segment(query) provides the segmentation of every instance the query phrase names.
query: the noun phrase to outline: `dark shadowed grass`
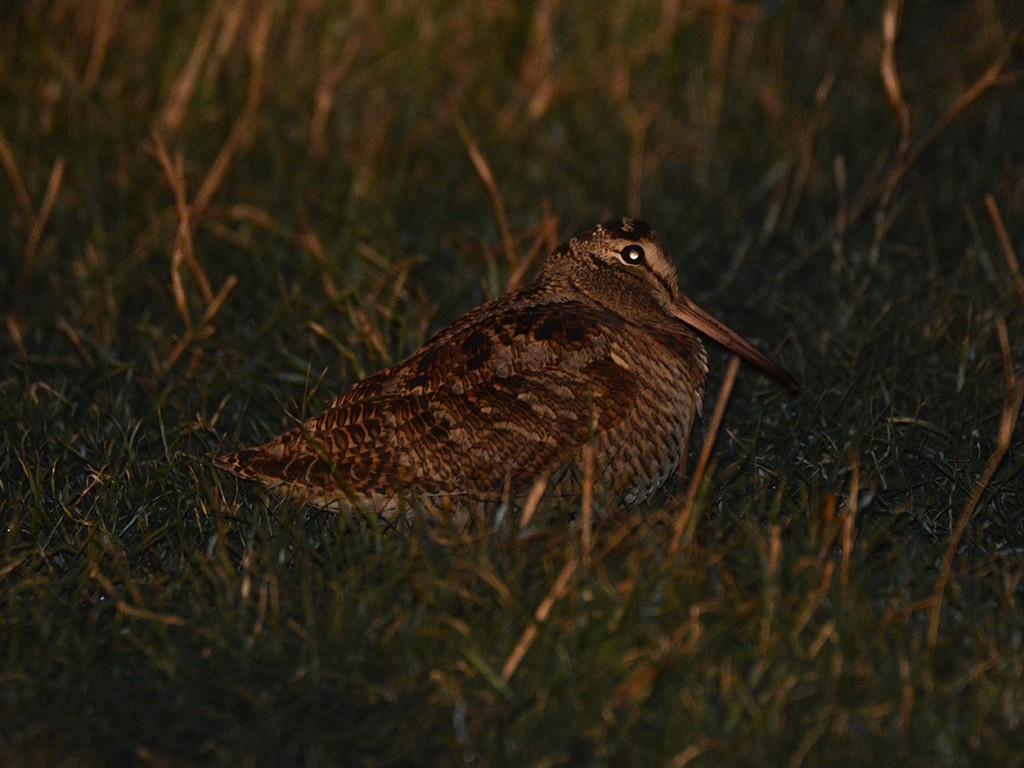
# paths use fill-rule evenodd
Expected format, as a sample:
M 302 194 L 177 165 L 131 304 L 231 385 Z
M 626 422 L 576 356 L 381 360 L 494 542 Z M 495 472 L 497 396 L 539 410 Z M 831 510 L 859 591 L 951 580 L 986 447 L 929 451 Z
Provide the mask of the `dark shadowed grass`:
M 887 39 L 881 6 L 674 3 L 373 5 L 97 3 L 19 3 L 0 27 L 0 665 L 0 762 L 6 765 L 891 765 L 1012 765 L 1024 762 L 1024 442 L 1013 418 L 998 468 L 986 473 L 1024 372 L 1024 288 L 1016 275 L 1024 218 L 1021 10 L 1013 3 L 907 7 Z M 686 291 L 779 358 L 804 384 L 796 399 L 742 370 L 676 555 L 668 551 L 691 477 L 640 510 L 598 514 L 587 553 L 577 510 L 542 504 L 525 532 L 516 520 L 454 532 L 416 519 L 403 530 L 275 502 L 211 468 L 211 455 L 270 437 L 322 408 L 355 380 L 411 353 L 436 329 L 520 278 L 555 240 L 620 214 L 643 214 L 673 249 Z M 713 409 L 727 360 L 715 349 L 705 415 Z M 698 425 L 688 467 L 706 435 Z

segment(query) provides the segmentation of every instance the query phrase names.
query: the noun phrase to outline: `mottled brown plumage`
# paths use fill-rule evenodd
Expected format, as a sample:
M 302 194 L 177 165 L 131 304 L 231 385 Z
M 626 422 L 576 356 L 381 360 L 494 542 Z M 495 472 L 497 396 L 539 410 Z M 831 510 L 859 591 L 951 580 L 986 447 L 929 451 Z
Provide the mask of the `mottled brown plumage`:
M 549 494 L 574 495 L 579 487 L 578 459 L 582 445 L 593 444 L 596 477 L 625 507 L 648 499 L 677 468 L 695 413 L 700 411 L 707 370 L 705 349 L 691 325 L 746 357 L 792 388 L 797 384 L 781 368 L 679 293 L 676 270 L 658 236 L 643 222 L 624 218 L 607 223 L 555 249 L 533 284 L 475 309 L 433 337 L 407 360 L 355 384 L 322 414 L 266 444 L 216 459 L 216 465 L 241 477 L 257 481 L 275 493 L 329 509 L 365 507 L 387 515 L 394 513 L 404 492 L 410 491 L 431 509 L 457 511 L 525 494 L 540 476 L 550 478 Z

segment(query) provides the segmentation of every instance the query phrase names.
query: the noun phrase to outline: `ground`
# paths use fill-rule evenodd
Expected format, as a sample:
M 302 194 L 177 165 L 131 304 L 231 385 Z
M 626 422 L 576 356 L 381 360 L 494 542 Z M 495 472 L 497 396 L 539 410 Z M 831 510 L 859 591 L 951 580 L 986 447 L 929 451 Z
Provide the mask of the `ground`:
M 1017 428 L 1024 375 L 1024 139 L 1024 7 L 1017 3 L 600 2 L 212 3 L 31 1 L 9 4 L 0 27 L 0 637 L 0 762 L 6 765 L 157 765 L 1024 765 L 1024 429 Z M 412 352 L 429 334 L 479 303 L 525 281 L 557 241 L 616 215 L 644 216 L 672 249 L 685 292 L 776 356 L 803 384 L 794 399 L 749 369 L 741 370 L 720 427 L 711 429 L 729 358 L 714 348 L 704 419 L 696 428 L 686 475 L 653 504 L 598 516 L 587 547 L 577 511 L 542 505 L 532 522 L 449 532 L 416 521 L 401 531 L 273 500 L 211 467 L 211 456 L 265 439 L 314 414 L 353 382 Z M 700 448 L 714 438 L 709 463 L 698 470 Z

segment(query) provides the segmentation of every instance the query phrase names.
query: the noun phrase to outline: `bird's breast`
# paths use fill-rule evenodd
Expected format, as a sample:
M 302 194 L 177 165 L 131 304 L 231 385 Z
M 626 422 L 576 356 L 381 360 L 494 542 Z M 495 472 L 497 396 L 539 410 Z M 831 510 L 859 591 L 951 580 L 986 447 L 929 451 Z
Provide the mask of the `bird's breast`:
M 619 423 L 598 437 L 597 456 L 603 464 L 605 484 L 616 491 L 623 505 L 629 506 L 646 500 L 678 469 L 694 417 L 700 411 L 707 372 L 706 355 L 703 345 L 695 335 L 683 329 L 677 333 L 653 333 L 642 330 L 622 335 L 612 344 L 609 357 L 613 364 L 629 371 L 637 384 L 627 411 Z

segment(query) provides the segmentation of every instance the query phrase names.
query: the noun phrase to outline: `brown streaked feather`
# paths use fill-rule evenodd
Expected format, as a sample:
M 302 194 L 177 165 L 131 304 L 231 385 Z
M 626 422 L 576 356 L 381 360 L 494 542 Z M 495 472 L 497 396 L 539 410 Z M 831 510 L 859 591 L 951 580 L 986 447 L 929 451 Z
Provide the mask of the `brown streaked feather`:
M 624 219 L 607 223 L 553 250 L 534 284 L 475 309 L 435 336 L 405 361 L 355 384 L 323 413 L 267 444 L 216 459 L 217 465 L 280 494 L 330 509 L 366 505 L 385 515 L 397 510 L 406 489 L 419 496 L 428 508 L 451 512 L 459 519 L 476 504 L 525 494 L 537 479 L 545 478 L 550 495 L 576 495 L 581 484 L 576 460 L 583 445 L 591 446 L 596 479 L 625 507 L 648 499 L 677 468 L 695 415 L 700 411 L 707 371 L 705 348 L 691 328 L 697 328 L 792 388 L 796 381 L 755 347 L 679 293 L 677 272 L 662 242 L 645 222 Z
M 572 302 L 540 303 L 525 309 L 506 297 L 486 306 L 486 312 L 444 330 L 406 361 L 356 384 L 320 415 L 265 445 L 220 458 L 217 465 L 242 477 L 283 489 L 315 487 L 321 496 L 383 497 L 406 485 L 425 495 L 463 495 L 483 500 L 500 498 L 509 477 L 514 494 L 525 491 L 539 473 L 570 458 L 588 437 L 595 422 L 607 430 L 619 422 L 637 392 L 636 375 L 611 360 L 611 332 L 624 326 L 624 320 L 606 311 Z M 467 458 L 473 459 L 472 472 L 467 472 Z

